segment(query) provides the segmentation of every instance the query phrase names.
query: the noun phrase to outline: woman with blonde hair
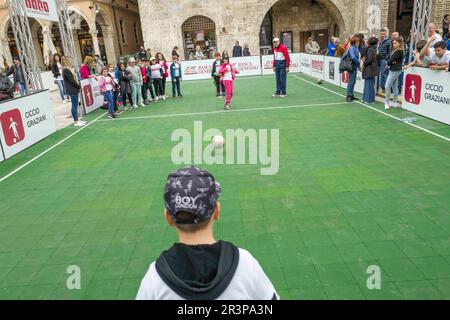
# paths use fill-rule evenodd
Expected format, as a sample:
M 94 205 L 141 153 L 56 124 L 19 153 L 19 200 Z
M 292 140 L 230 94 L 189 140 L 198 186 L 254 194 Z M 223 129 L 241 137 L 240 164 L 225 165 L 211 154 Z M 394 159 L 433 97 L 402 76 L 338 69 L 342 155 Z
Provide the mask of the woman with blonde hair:
M 93 66 L 94 58 L 90 56 L 86 56 L 80 70 L 81 79 L 87 79 L 93 77 L 95 77 L 95 75 L 93 75 Z
M 335 38 L 335 47 L 336 45 L 335 57 L 342 57 L 345 52 L 345 50 L 341 43 L 340 44 L 340 40 L 339 38 Z
M 80 121 L 78 114 L 79 94 L 81 86 L 77 80 L 77 76 L 73 70 L 72 61 L 71 57 L 65 56 L 62 59 L 62 63 L 63 69 L 62 74 L 64 82 L 66 93 L 70 96 L 71 100 L 71 113 L 74 120 L 74 126 L 84 126 L 85 122 Z
M 398 87 L 399 78 L 402 72 L 404 59 L 405 57 L 404 46 L 403 48 L 404 42 L 402 37 L 398 37 L 393 39 L 392 44 L 393 49 L 388 59 L 387 63 L 387 67 L 389 70 L 389 75 L 387 79 L 386 84 L 385 109 L 388 110 L 392 107 L 396 108 L 398 107 L 399 85 Z M 390 97 L 393 88 L 394 95 L 393 104 L 390 104 Z

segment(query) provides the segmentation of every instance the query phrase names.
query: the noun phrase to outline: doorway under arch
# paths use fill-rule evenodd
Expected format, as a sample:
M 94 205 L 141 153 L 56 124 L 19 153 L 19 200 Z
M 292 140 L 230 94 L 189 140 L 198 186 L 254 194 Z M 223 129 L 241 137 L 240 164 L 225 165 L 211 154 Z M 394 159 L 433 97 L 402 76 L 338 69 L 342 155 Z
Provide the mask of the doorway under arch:
M 213 57 L 215 52 L 217 51 L 217 47 L 216 26 L 213 20 L 205 16 L 197 15 L 198 16 L 193 16 L 184 21 L 181 27 L 182 30 L 184 50 L 186 59 L 193 60 L 195 55 L 195 49 L 199 46 L 205 57 L 209 58 Z

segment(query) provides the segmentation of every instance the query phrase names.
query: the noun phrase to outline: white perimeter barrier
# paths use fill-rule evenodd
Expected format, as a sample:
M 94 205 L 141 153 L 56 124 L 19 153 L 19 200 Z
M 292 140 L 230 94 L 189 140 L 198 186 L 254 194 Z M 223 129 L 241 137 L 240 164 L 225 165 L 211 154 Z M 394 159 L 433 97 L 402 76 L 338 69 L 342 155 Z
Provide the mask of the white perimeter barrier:
M 1 125 L 0 140 L 4 159 L 7 159 L 45 138 L 56 131 L 55 121 L 49 91 L 46 90 L 0 103 L 0 127 Z
M 450 125 L 450 75 L 448 72 L 440 71 L 433 71 L 429 69 L 413 67 L 405 72 L 403 108 L 413 112 L 424 116 Z
M 104 97 L 100 91 L 100 88 L 98 82 L 95 78 L 85 79 L 80 81 L 81 87 L 81 92 L 82 98 L 84 103 L 85 113 L 88 114 L 103 106 L 104 101 Z

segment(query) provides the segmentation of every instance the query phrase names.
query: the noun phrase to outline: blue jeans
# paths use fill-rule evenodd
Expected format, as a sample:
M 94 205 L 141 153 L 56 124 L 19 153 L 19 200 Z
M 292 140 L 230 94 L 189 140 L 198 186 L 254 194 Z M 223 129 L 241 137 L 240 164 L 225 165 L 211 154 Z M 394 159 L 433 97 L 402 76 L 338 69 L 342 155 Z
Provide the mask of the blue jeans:
M 380 70 L 379 83 L 379 87 L 383 90 L 385 90 L 386 82 L 387 78 L 387 74 L 385 70 L 387 65 L 387 60 L 380 60 L 379 66 Z
M 366 78 L 364 84 L 363 101 L 367 103 L 371 103 L 375 102 L 375 78 Z
M 394 103 L 397 103 L 398 101 L 399 92 L 399 88 L 398 84 L 399 78 L 402 72 L 403 71 L 390 71 L 386 83 L 386 93 L 385 104 L 389 104 L 390 100 L 390 96 L 393 88 L 394 96 L 394 100 L 393 98 Z
M 351 72 L 349 72 L 349 80 L 347 88 L 347 96 L 353 96 L 354 94 L 354 88 L 356 83 L 357 77 L 357 70 L 355 67 L 355 70 Z
M 76 123 L 78 120 L 78 108 L 79 96 L 78 94 L 76 95 L 70 95 L 71 99 L 71 113 L 74 120 Z
M 275 63 L 276 84 L 276 94 L 281 94 L 285 95 L 286 93 L 287 76 L 286 67 L 286 61 L 284 60 L 276 60 Z
M 402 92 L 403 84 L 404 72 L 402 72 L 399 78 L 398 82 L 398 86 L 399 92 Z
M 114 95 L 113 91 L 105 91 L 104 93 L 104 97 L 108 104 L 108 112 L 109 114 L 113 114 L 114 112 Z
M 26 94 L 26 87 L 25 83 L 18 83 L 18 88 L 21 96 L 27 95 Z
M 64 101 L 67 95 L 65 90 L 64 81 L 62 80 L 55 80 L 54 82 L 58 87 L 58 88 L 62 101 Z

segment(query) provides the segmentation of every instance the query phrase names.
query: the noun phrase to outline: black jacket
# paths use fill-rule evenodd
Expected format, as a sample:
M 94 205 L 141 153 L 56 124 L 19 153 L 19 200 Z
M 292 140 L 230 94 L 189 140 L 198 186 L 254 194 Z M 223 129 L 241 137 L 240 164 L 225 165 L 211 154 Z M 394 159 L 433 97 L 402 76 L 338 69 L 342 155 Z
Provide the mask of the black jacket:
M 75 95 L 79 94 L 81 87 L 81 86 L 77 80 L 74 76 L 74 75 L 69 69 L 65 68 L 63 70 L 63 77 L 65 89 L 67 94 L 70 95 Z
M 168 250 L 163 252 L 156 262 L 156 269 L 159 275 L 166 285 L 183 298 L 190 300 L 212 300 L 217 298 L 225 291 L 232 280 L 238 265 L 239 259 L 239 250 L 231 243 L 220 241 L 212 245 L 208 245 L 190 246 L 182 244 L 176 244 Z
M 52 63 L 51 70 L 53 74 L 53 76 L 55 79 L 59 77 L 60 75 L 59 69 L 57 63 Z
M 131 94 L 132 92 L 132 87 L 130 82 L 132 77 L 130 73 L 129 73 L 125 70 L 120 70 L 119 68 L 118 73 L 118 78 L 120 89 L 120 94 L 122 95 L 126 93 Z
M 20 64 L 17 68 L 16 64 L 12 65 L 6 75 L 7 76 L 13 75 L 14 81 L 14 83 L 18 83 L 25 84 L 25 79 L 21 65 Z
M 244 48 L 243 51 L 243 56 L 250 56 L 251 55 L 250 52 L 249 48 Z
M 389 70 L 394 71 L 402 71 L 402 68 L 404 60 L 405 55 L 403 50 L 394 50 L 389 57 L 387 64 L 389 66 Z
M 364 68 L 362 73 L 363 79 L 374 78 L 378 76 L 379 74 L 379 62 L 376 46 L 369 46 L 367 50 L 366 59 L 363 64 Z
M 232 56 L 235 57 L 241 57 L 243 55 L 242 51 L 242 47 L 240 46 L 235 46 L 234 45 L 233 50 Z

